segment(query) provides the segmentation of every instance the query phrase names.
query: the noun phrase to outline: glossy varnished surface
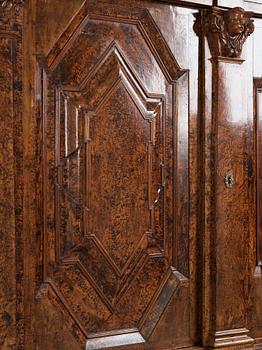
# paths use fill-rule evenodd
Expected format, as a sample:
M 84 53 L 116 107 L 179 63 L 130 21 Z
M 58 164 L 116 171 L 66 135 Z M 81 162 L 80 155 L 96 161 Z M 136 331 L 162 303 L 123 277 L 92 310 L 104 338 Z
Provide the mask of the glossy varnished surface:
M 208 26 L 198 28 L 198 39 L 193 30 L 192 10 L 161 2 L 124 0 L 100 1 L 26 1 L 1 1 L 0 61 L 1 115 L 0 141 L 2 145 L 1 160 L 1 198 L 2 202 L 0 264 L 1 285 L 0 290 L 0 345 L 3 349 L 50 350 L 111 349 L 116 348 L 141 350 L 185 348 L 192 349 L 212 348 L 231 349 L 254 349 L 252 336 L 258 348 L 262 334 L 260 246 L 260 126 L 256 95 L 257 81 L 254 88 L 254 114 L 247 112 L 247 93 L 245 73 L 253 83 L 253 75 L 260 77 L 259 62 L 249 57 L 252 46 L 256 57 L 260 53 L 259 32 L 255 31 L 255 39 L 249 45 L 251 30 L 243 33 L 239 21 L 244 12 L 238 9 L 228 15 L 217 8 L 208 13 L 220 22 L 210 35 L 218 35 L 209 49 L 205 36 Z M 246 62 L 230 57 L 216 57 L 216 53 L 227 55 L 237 41 L 235 56 L 242 55 Z M 240 37 L 228 38 L 229 20 L 235 22 L 229 31 L 241 30 Z M 21 32 L 22 8 L 24 12 L 23 35 L 23 61 L 21 54 Z M 229 175 L 234 177 L 234 186 L 227 188 L 224 178 Z M 219 40 L 228 40 L 227 49 L 220 52 Z M 12 13 L 10 3 L 20 6 Z M 199 2 L 193 1 L 195 7 L 201 8 Z M 259 74 L 251 73 L 253 65 Z
M 247 309 L 247 302 L 249 292 L 247 288 L 248 265 L 241 261 L 247 261 L 248 257 L 248 233 L 247 229 L 248 225 L 247 180 L 246 168 L 247 162 L 245 149 L 246 143 L 246 132 L 245 130 L 246 120 L 241 103 L 243 100 L 243 87 L 236 78 L 243 74 L 241 63 L 235 62 L 222 62 L 212 63 L 217 66 L 219 83 L 217 114 L 218 118 L 216 126 L 217 130 L 216 169 L 216 247 L 218 253 L 217 270 L 217 301 L 221 308 L 222 315 L 217 315 L 217 325 L 218 329 L 225 327 L 226 329 L 237 328 L 242 328 L 246 323 L 245 317 Z M 225 187 L 225 175 L 231 172 L 236 182 L 231 189 Z M 230 291 L 238 284 L 238 288 L 234 290 L 234 299 Z M 223 101 L 221 107 L 218 101 Z M 236 86 L 231 86 L 234 81 Z
M 170 48 L 159 30 L 158 23 L 166 30 L 173 25 L 173 17 L 164 25 L 162 16 L 150 4 L 132 3 L 120 4 L 116 2 L 94 4 L 90 2 L 83 6 L 48 53 L 39 57 L 42 80 L 42 131 L 43 137 L 41 175 L 43 190 L 40 194 L 42 203 L 43 229 L 38 258 L 44 269 L 39 269 L 37 291 L 39 306 L 43 304 L 48 312 L 64 315 L 68 329 L 81 347 L 86 345 L 88 349 L 136 344 L 140 347 L 192 346 L 189 326 L 190 314 L 194 317 L 195 309 L 189 307 L 189 194 L 189 103 L 189 76 L 176 61 L 176 48 Z M 165 337 L 157 335 L 166 322 L 174 322 L 176 332 L 171 332 Z M 40 325 L 44 315 L 38 313 L 36 317 Z M 36 341 L 40 346 L 45 340 L 41 337 Z M 191 273 L 193 281 L 195 274 L 194 269 Z
M 248 181 L 247 132 L 247 116 L 245 112 L 245 67 L 241 58 L 237 58 L 243 48 L 244 40 L 240 43 L 238 54 L 230 50 L 222 52 L 224 43 L 228 49 L 231 45 L 231 41 L 241 40 L 240 32 L 246 40 L 249 32 L 244 30 L 245 25 L 240 26 L 239 18 L 245 14 L 239 9 L 226 13 L 222 13 L 222 18 L 211 32 L 209 17 L 213 19 L 214 24 L 220 15 L 215 7 L 212 12 L 204 13 L 200 22 L 201 15 L 196 16 L 195 29 L 201 39 L 203 31 L 207 31 L 207 40 L 210 47 L 205 46 L 205 69 L 206 75 L 205 88 L 202 92 L 205 96 L 203 109 L 205 118 L 205 139 L 203 140 L 204 162 L 203 176 L 205 177 L 204 187 L 205 204 L 203 208 L 203 213 L 205 220 L 202 227 L 203 237 L 204 272 L 203 299 L 203 320 L 204 344 L 214 347 L 226 347 L 230 345 L 234 348 L 244 347 L 248 348 L 252 347 L 253 340 L 250 333 L 250 324 L 248 324 L 249 298 L 251 291 L 250 285 L 251 279 L 249 267 L 249 242 L 250 241 L 248 215 L 249 210 Z M 233 183 L 229 186 L 227 181 L 228 177 L 232 178 Z M 253 31 L 252 20 L 246 24 Z M 226 39 L 228 35 L 227 29 L 230 33 L 229 43 Z M 232 20 L 232 26 L 226 22 Z M 227 57 L 216 57 L 221 54 Z

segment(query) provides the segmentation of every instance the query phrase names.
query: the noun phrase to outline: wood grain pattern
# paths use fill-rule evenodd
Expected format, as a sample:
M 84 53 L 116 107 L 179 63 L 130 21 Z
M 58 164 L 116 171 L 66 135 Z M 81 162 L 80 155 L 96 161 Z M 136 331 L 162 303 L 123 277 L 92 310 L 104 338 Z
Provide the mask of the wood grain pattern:
M 23 195 L 23 183 L 22 124 L 22 43 L 21 39 L 22 9 L 18 3 L 14 4 L 2 3 L 0 13 L 0 64 L 1 62 L 0 75 L 1 96 L 0 98 L 1 128 L 0 136 L 1 150 L 0 171 L 1 213 L 1 230 L 0 273 L 1 279 L 0 284 L 0 348 L 5 349 L 22 348 L 24 344 L 24 322 L 23 318 L 24 314 L 23 301 L 23 248 L 22 237 L 23 215 L 23 205 L 22 201 Z
M 260 121 L 259 92 L 261 79 L 255 80 L 253 96 L 249 89 L 253 80 L 252 69 L 260 75 L 259 53 L 261 47 L 256 19 L 254 38 L 252 14 L 239 8 L 228 11 L 220 6 L 238 6 L 246 2 L 204 1 L 94 0 L 60 0 L 44 1 L 0 0 L 0 139 L 2 148 L 0 158 L 1 233 L 0 238 L 0 347 L 6 350 L 112 349 L 157 350 L 179 349 L 198 350 L 219 348 L 223 350 L 260 349 L 262 342 L 260 179 Z M 254 96 L 254 116 L 246 109 Z M 225 178 L 233 176 L 234 182 L 228 187 Z M 193 31 L 194 12 L 197 21 L 194 27 L 199 37 Z
M 43 208 L 42 257 L 37 258 L 43 263 L 42 275 L 39 279 L 39 299 L 48 297 L 67 319 L 67 324 L 81 346 L 86 343 L 86 348 L 121 346 L 138 343 L 145 343 L 151 336 L 171 299 L 176 298 L 176 290 L 189 285 L 187 279 L 177 269 L 188 276 L 188 173 L 188 76 L 180 67 L 149 12 L 145 7 L 106 4 L 83 6 L 47 56 L 39 59 L 42 70 L 42 97 L 43 139 L 42 150 Z M 178 173 L 181 179 L 174 193 L 174 182 Z M 179 218 L 175 227 L 173 223 L 173 215 Z
M 210 222 L 206 222 L 204 228 L 208 233 L 205 239 L 209 249 L 207 255 L 206 267 L 205 300 L 204 308 L 208 310 L 204 319 L 206 344 L 213 348 L 225 347 L 232 343 L 232 347 L 244 346 L 248 348 L 252 346 L 253 340 L 249 335 L 247 324 L 248 298 L 250 291 L 250 283 L 248 259 L 249 254 L 248 245 L 249 238 L 248 225 L 248 183 L 246 147 L 246 125 L 247 121 L 242 103 L 244 94 L 244 87 L 241 83 L 241 78 L 244 73 L 242 61 L 237 58 L 217 57 L 217 48 L 213 46 L 219 43 L 208 41 L 212 56 L 211 60 L 212 68 L 212 85 L 207 92 L 212 98 L 212 109 L 207 110 L 207 116 L 210 117 L 208 127 L 210 138 L 207 142 L 209 152 L 211 169 L 207 171 L 210 175 L 208 185 L 210 192 L 207 197 Z M 202 21 L 198 14 L 195 29 L 199 35 L 204 34 L 201 26 L 205 25 L 206 17 L 203 13 Z M 228 173 L 235 177 L 235 182 L 231 188 L 226 187 L 225 177 Z
M 2 202 L 6 204 L 2 208 L 2 213 L 1 218 L 3 219 L 1 233 L 1 277 L 3 278 L 1 282 L 1 301 L 2 308 L 1 312 L 2 316 L 3 324 L 1 324 L 1 345 L 4 346 L 10 342 L 15 344 L 15 337 L 12 337 L 12 333 L 15 333 L 16 294 L 15 271 L 15 250 L 14 246 L 15 238 L 15 220 L 14 209 L 15 211 L 14 189 L 12 181 L 14 178 L 13 162 L 9 162 L 9 166 L 4 166 L 4 159 L 8 159 L 9 156 L 14 154 L 13 145 L 13 116 L 10 107 L 12 104 L 12 96 L 9 88 L 12 83 L 12 75 L 13 71 L 11 54 L 12 44 L 12 39 L 6 38 L 1 38 L 1 60 L 2 64 L 1 73 L 1 87 L 3 90 L 3 94 L 1 94 L 1 110 L 5 108 L 6 115 L 7 120 L 3 121 L 7 127 L 5 129 L 3 124 L 1 129 L 4 133 L 1 138 L 2 147 L 6 152 L 1 154 L 2 174 L 1 185 L 2 190 L 1 195 L 3 195 Z M 5 218 L 9 223 L 9 229 L 4 230 L 5 224 Z M 5 186 L 6 178 L 10 181 L 9 186 Z M 10 266 L 9 270 L 5 270 L 7 265 Z M 6 202 L 5 198 L 10 199 Z M 8 253 L 4 253 L 7 249 Z M 8 329 L 11 330 L 9 334 Z

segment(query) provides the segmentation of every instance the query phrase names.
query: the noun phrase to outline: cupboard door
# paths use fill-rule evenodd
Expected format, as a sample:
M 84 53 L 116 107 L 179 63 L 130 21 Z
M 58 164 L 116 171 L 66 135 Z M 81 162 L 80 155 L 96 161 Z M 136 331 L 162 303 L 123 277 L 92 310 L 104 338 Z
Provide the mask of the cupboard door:
M 130 3 L 125 5 L 90 1 L 83 5 L 47 55 L 39 59 L 40 65 L 42 132 L 42 239 L 39 251 L 38 291 L 39 315 L 39 344 L 51 334 L 52 326 L 45 320 L 44 328 L 42 312 L 60 312 L 67 327 L 61 330 L 61 338 L 67 331 L 72 335 L 79 347 L 89 350 L 116 347 L 159 347 L 158 331 L 165 323 L 178 328 L 184 346 L 189 344 L 189 261 L 188 257 L 189 241 L 188 233 L 189 211 L 188 134 L 188 72 L 180 67 L 151 13 L 149 5 Z M 171 331 L 166 329 L 165 346 L 172 347 L 177 345 Z

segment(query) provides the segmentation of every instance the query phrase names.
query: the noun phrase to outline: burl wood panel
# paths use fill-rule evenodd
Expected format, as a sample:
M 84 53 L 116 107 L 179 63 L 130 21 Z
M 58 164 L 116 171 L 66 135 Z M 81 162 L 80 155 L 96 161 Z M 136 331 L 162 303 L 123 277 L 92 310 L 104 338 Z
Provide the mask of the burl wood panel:
M 199 106 L 196 105 L 197 81 L 197 51 L 190 27 L 194 24 L 185 9 L 143 1 L 89 1 L 80 8 L 84 1 L 26 1 L 24 28 L 24 114 L 21 118 L 21 34 L 19 5 L 23 0 L 1 1 L 0 59 L 1 109 L 5 116 L 1 121 L 1 191 L 4 219 L 1 223 L 1 275 L 4 279 L 0 288 L 1 314 L 0 345 L 5 349 L 88 349 L 121 347 L 131 349 L 161 349 L 190 347 L 203 342 L 213 347 L 242 348 L 253 346 L 248 334 L 247 317 L 252 320 L 252 335 L 261 336 L 261 281 L 257 268 L 251 296 L 248 248 L 252 253 L 253 244 L 248 232 L 247 211 L 251 211 L 247 196 L 248 176 L 251 183 L 251 162 L 247 162 L 246 119 L 242 112 L 244 94 L 239 83 L 242 71 L 236 60 L 213 61 L 213 75 L 209 52 L 200 37 Z M 234 175 L 235 182 L 232 188 L 225 188 L 224 176 L 226 172 Z M 22 302 L 23 264 L 24 268 L 25 314 Z M 259 266 L 260 247 L 258 243 L 257 262 Z M 24 339 L 23 319 L 27 325 Z M 21 241 L 22 224 L 25 246 Z M 25 251 L 25 264 L 21 258 Z M 23 154 L 21 135 L 23 131 Z M 9 22 L 11 12 L 14 19 Z
M 250 285 L 249 244 L 250 240 L 248 215 L 249 211 L 247 132 L 247 120 L 245 101 L 245 67 L 241 58 L 244 43 L 254 30 L 252 14 L 240 8 L 225 11 L 215 8 L 196 15 L 195 32 L 200 36 L 200 43 L 206 39 L 206 45 L 202 44 L 203 56 L 203 68 L 206 72 L 204 83 L 206 88 L 199 92 L 204 95 L 202 108 L 205 118 L 203 125 L 205 130 L 205 136 L 203 140 L 204 162 L 203 167 L 204 185 L 203 193 L 205 204 L 203 211 L 205 219 L 203 223 L 204 244 L 203 249 L 204 260 L 203 309 L 203 344 L 212 348 L 225 348 L 229 346 L 236 349 L 243 347 L 252 348 L 254 341 L 250 336 L 250 326 L 248 322 L 249 298 L 251 291 Z
M 1 144 L 3 151 L 1 154 L 1 189 L 2 203 L 1 214 L 1 304 L 1 346 L 15 345 L 15 324 L 16 302 L 15 262 L 15 241 L 14 188 L 13 184 L 14 178 L 14 174 L 13 161 L 7 160 L 14 154 L 13 145 L 13 129 L 12 98 L 12 92 L 9 87 L 12 85 L 12 77 L 13 69 L 11 52 L 12 48 L 12 39 L 8 38 L 1 38 L 1 88 L 3 92 L 1 94 L 1 112 L 5 113 L 6 119 L 1 119 L 2 128 Z
M 226 329 L 239 328 L 246 324 L 245 314 L 246 316 L 248 293 L 248 284 L 247 277 L 249 272 L 247 260 L 248 258 L 248 224 L 247 175 L 246 170 L 247 162 L 245 150 L 246 140 L 246 132 L 245 128 L 246 120 L 241 103 L 244 92 L 243 87 L 235 77 L 241 78 L 243 71 L 241 63 L 237 62 L 225 62 L 224 61 L 213 62 L 214 70 L 218 75 L 219 84 L 213 88 L 218 89 L 216 113 L 216 142 L 217 140 L 216 157 L 216 234 L 215 248 L 217 251 L 216 273 L 217 287 L 217 307 L 221 307 L 221 311 L 216 310 L 217 314 L 216 321 L 218 329 L 222 328 Z M 233 174 L 235 182 L 232 188 L 226 188 L 225 183 L 225 178 L 226 174 Z M 234 298 L 232 299 L 232 290 L 234 290 Z M 230 253 L 230 259 L 227 258 Z M 223 104 L 219 105 L 222 100 Z
M 205 257 L 206 262 L 204 292 L 204 319 L 205 342 L 213 347 L 225 347 L 232 343 L 232 348 L 250 347 L 253 339 L 249 336 L 247 312 L 249 307 L 250 279 L 248 257 L 249 257 L 248 202 L 248 181 L 246 143 L 246 126 L 247 120 L 241 105 L 244 94 L 243 85 L 235 78 L 243 75 L 242 63 L 234 60 L 230 61 L 225 58 L 213 58 L 212 63 L 212 90 L 210 83 L 205 85 L 210 89 L 208 93 L 213 92 L 212 107 L 212 115 L 209 102 L 205 114 L 213 118 L 207 120 L 206 127 L 209 136 L 205 142 L 205 146 L 208 151 L 206 162 L 206 171 L 209 181 L 205 190 L 208 195 L 206 199 L 207 221 L 205 225 L 205 246 L 207 250 Z M 232 187 L 226 187 L 226 175 L 233 175 L 234 183 Z
M 48 54 L 39 56 L 39 82 L 41 99 L 40 110 L 42 130 L 40 128 L 42 169 L 38 180 L 43 184 L 39 204 L 42 209 L 43 230 L 38 252 L 37 293 L 37 310 L 48 310 L 49 317 L 57 317 L 57 312 L 66 322 L 68 333 L 72 334 L 80 346 L 88 349 L 109 348 L 117 346 L 156 347 L 193 345 L 190 340 L 189 315 L 191 311 L 189 307 L 189 176 L 189 75 L 179 65 L 148 9 L 149 3 L 127 2 L 121 5 L 117 2 L 89 3 L 83 5 Z M 160 326 L 172 320 L 178 329 L 162 339 L 155 332 Z M 37 311 L 37 323 L 41 324 L 42 315 Z M 47 341 L 40 337 L 37 346 Z M 47 322 L 45 334 L 49 334 Z M 171 16 L 168 26 L 172 26 Z M 183 321 L 179 313 L 183 311 Z
M 1 147 L 0 162 L 0 198 L 1 202 L 0 217 L 0 326 L 0 345 L 1 349 L 21 349 L 24 344 L 23 336 L 24 332 L 23 327 L 23 255 L 22 232 L 22 189 L 23 174 L 22 169 L 23 156 L 22 151 L 22 50 L 21 33 L 22 9 L 14 5 L 10 7 L 7 1 L 5 4 L 1 4 L 0 15 L 0 87 L 1 91 L 0 98 L 0 143 Z

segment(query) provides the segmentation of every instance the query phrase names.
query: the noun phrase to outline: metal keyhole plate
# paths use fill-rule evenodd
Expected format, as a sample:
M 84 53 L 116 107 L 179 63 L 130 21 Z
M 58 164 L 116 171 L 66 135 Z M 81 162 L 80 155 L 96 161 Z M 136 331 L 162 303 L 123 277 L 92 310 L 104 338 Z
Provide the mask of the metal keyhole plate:
M 224 180 L 225 184 L 227 188 L 232 188 L 235 182 L 233 175 L 234 174 L 226 174 Z

